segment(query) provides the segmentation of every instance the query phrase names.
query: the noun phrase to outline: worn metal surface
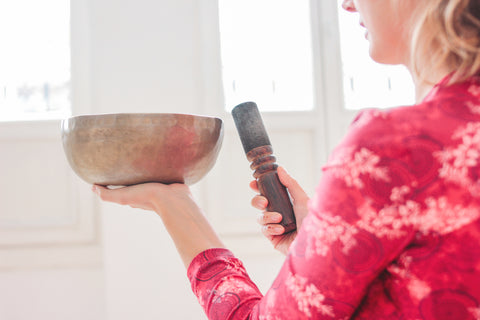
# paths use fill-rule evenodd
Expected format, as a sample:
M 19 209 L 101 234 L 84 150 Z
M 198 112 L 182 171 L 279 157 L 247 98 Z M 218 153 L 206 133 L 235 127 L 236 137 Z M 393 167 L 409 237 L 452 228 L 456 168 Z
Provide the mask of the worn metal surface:
M 61 130 L 64 150 L 69 163 L 78 176 L 90 184 L 111 185 L 129 185 L 147 182 L 176 183 L 184 183 L 190 185 L 198 181 L 212 168 L 217 158 L 223 139 L 223 121 L 218 118 L 184 114 L 131 114 L 111 114 L 78 116 L 69 118 L 62 121 Z

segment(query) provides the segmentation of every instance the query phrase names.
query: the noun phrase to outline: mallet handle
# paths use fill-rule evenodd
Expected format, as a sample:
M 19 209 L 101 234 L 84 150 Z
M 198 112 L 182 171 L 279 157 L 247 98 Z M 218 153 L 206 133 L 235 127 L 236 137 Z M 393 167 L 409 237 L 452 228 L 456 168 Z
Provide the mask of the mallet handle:
M 281 183 L 278 177 L 276 159 L 273 155 L 273 150 L 271 145 L 256 104 L 252 102 L 247 102 L 237 106 L 231 111 L 248 160 L 251 162 L 251 168 L 254 172 L 253 175 L 257 182 L 260 193 L 268 199 L 268 203 L 267 211 L 277 212 L 281 214 L 283 218 L 280 224 L 285 227 L 285 233 L 296 230 L 296 221 L 291 201 L 287 190 Z

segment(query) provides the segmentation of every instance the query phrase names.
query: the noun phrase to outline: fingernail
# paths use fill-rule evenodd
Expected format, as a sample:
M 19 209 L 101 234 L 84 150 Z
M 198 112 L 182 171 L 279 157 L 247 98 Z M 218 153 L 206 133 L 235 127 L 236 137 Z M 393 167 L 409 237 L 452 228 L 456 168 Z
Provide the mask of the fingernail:
M 92 190 L 95 194 L 99 195 L 99 191 L 97 186 L 93 185 L 95 186 L 92 186 Z
M 284 229 L 282 228 L 284 227 L 279 226 L 275 226 L 274 228 L 273 226 L 273 231 L 276 233 L 282 233 Z

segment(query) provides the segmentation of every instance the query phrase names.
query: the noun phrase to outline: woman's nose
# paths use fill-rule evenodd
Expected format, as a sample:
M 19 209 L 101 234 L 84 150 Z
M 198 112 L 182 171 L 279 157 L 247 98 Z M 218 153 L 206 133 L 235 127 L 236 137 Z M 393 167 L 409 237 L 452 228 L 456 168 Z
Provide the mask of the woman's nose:
M 345 10 L 349 12 L 356 12 L 356 10 L 355 6 L 353 2 L 353 0 L 343 0 L 342 7 Z

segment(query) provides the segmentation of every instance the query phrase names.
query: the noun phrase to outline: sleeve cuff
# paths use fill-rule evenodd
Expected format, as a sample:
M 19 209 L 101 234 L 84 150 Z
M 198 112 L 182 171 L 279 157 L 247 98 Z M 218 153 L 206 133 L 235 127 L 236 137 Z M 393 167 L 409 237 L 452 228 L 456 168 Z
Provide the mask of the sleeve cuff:
M 202 279 L 209 280 L 205 278 L 211 278 L 211 275 L 215 273 L 216 270 L 211 270 L 210 272 L 206 272 L 211 274 L 210 276 L 206 274 L 202 275 L 199 274 L 202 269 L 212 269 L 204 267 L 210 265 L 214 266 L 216 261 L 221 260 L 225 260 L 235 258 L 234 254 L 230 250 L 223 248 L 211 248 L 203 251 L 194 257 L 187 269 L 187 275 L 191 282 L 195 278 L 198 280 L 202 281 Z

